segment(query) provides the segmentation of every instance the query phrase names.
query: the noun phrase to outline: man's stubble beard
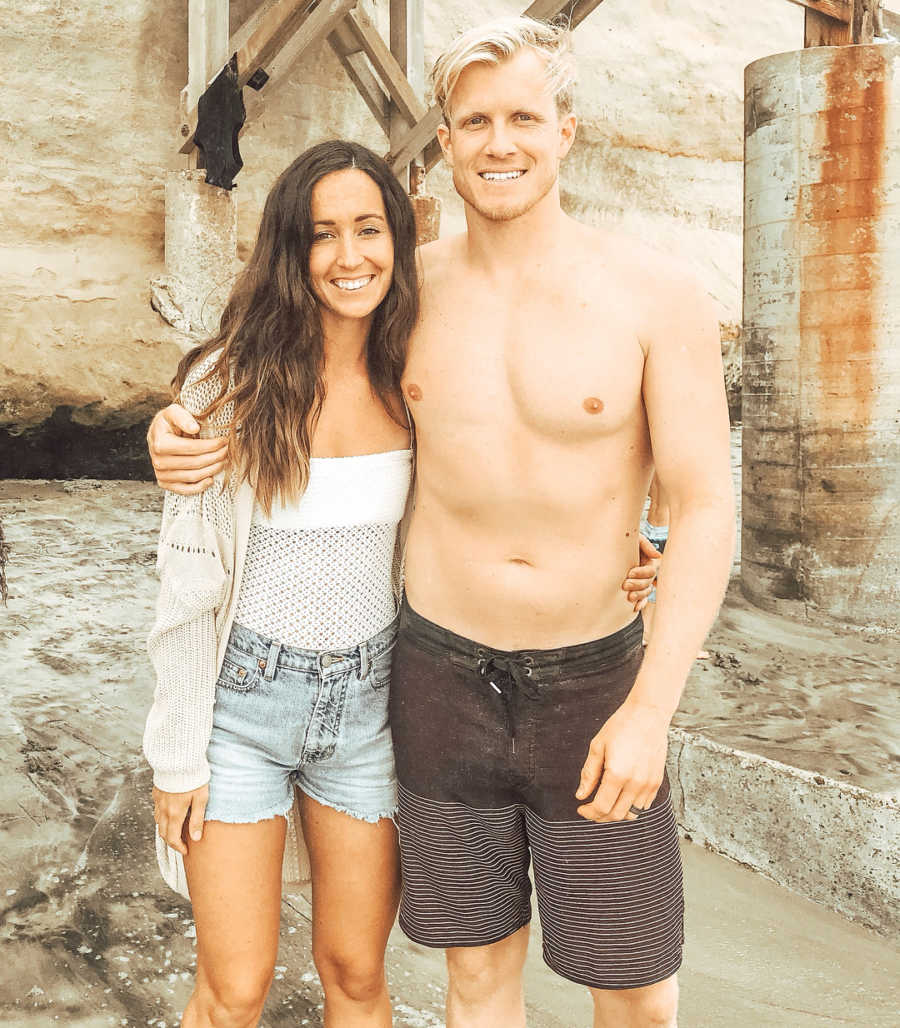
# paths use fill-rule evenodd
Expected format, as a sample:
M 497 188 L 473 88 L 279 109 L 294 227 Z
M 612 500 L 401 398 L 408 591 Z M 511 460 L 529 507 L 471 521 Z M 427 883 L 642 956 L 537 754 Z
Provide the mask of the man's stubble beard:
M 465 184 L 465 180 L 461 175 L 458 179 L 455 167 L 453 173 L 453 183 L 458 194 L 465 203 L 486 219 L 495 222 L 504 222 L 513 220 L 527 213 L 541 202 L 551 190 L 558 180 L 558 173 L 549 177 L 540 190 L 538 195 L 511 206 L 486 208 L 480 205 Z

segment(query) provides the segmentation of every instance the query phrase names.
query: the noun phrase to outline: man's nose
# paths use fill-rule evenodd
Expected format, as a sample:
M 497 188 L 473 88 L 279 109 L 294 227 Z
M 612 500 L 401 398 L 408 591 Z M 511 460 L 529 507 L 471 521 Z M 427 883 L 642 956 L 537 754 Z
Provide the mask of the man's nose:
M 493 156 L 507 156 L 515 152 L 516 147 L 511 134 L 507 126 L 495 124 L 491 129 L 486 148 L 486 152 Z

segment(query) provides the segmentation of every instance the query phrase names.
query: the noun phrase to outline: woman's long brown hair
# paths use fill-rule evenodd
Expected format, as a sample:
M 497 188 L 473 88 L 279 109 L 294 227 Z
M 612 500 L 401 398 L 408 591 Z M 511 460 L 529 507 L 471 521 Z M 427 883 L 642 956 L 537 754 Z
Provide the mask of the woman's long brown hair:
M 310 285 L 309 256 L 313 238 L 311 195 L 316 182 L 332 172 L 355 167 L 369 175 L 380 189 L 394 245 L 393 281 L 387 294 L 374 313 L 366 347 L 367 370 L 372 389 L 395 420 L 407 342 L 418 314 L 418 288 L 415 255 L 415 221 L 410 201 L 387 164 L 369 149 L 352 142 L 330 141 L 306 149 L 279 177 L 266 200 L 254 251 L 235 284 L 224 311 L 217 334 L 185 355 L 171 384 L 180 393 L 193 366 L 221 350 L 202 378 L 223 383 L 219 396 L 197 415 L 208 418 L 228 403 L 235 405 L 227 434 L 231 459 L 240 477 L 249 480 L 263 509 L 270 513 L 274 499 L 294 500 L 303 493 L 309 476 L 311 436 L 324 400 L 324 341 L 318 300 Z

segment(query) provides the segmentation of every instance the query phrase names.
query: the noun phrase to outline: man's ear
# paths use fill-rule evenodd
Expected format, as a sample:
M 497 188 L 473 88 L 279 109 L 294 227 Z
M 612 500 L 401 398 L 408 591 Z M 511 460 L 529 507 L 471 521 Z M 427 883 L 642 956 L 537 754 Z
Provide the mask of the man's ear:
M 572 111 L 560 119 L 560 138 L 559 157 L 561 161 L 568 153 L 574 143 L 577 126 L 577 117 Z
M 437 127 L 436 133 L 439 144 L 443 152 L 444 158 L 449 167 L 453 168 L 451 137 L 450 129 L 443 123 Z

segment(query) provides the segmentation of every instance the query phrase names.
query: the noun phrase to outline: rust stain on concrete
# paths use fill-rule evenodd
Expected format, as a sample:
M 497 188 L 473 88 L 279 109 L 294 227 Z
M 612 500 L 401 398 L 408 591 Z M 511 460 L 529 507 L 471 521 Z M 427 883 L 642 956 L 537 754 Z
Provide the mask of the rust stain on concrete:
M 849 436 L 864 433 L 870 428 L 878 383 L 875 371 L 879 334 L 875 305 L 881 283 L 879 220 L 882 214 L 887 92 L 881 55 L 855 46 L 836 50 L 825 74 L 825 108 L 820 112 L 822 156 L 817 182 L 801 185 L 797 209 L 801 238 L 799 329 L 801 336 L 801 422 L 803 463 L 824 469 L 849 462 L 844 448 Z M 829 544 L 830 537 L 845 535 L 844 506 L 839 492 L 802 488 L 803 534 L 809 557 L 817 564 L 851 569 L 865 563 L 868 554 Z M 834 260 L 832 281 L 822 281 L 822 258 Z

